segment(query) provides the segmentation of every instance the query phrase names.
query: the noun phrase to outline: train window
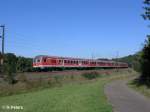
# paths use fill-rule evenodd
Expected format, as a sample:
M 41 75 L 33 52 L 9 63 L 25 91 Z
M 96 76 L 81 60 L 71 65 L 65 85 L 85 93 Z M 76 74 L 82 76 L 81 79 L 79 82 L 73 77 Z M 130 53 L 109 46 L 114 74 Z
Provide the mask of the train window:
M 69 64 L 70 62 L 68 59 L 67 63 Z
M 67 60 L 68 65 L 70 62 L 70 60 Z
M 76 61 L 76 64 L 78 64 L 78 61 Z
M 92 62 L 92 64 L 95 64 L 95 62 Z
M 37 62 L 40 62 L 40 59 L 37 59 Z
M 75 64 L 77 64 L 75 60 L 74 63 Z
M 67 63 L 67 60 L 64 60 L 64 63 Z
M 63 60 L 59 60 L 59 63 L 63 62 L 61 61 Z
M 46 58 L 42 61 L 46 62 Z

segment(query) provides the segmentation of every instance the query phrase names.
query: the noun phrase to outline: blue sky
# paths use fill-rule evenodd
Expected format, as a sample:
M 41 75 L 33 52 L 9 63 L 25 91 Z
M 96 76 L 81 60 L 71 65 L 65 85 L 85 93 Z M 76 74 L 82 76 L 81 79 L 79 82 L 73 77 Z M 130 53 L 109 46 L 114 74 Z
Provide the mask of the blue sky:
M 0 8 L 0 24 L 6 24 L 6 44 L 5 48 L 6 52 L 13 52 L 18 55 L 30 57 L 33 57 L 37 55 L 45 55 L 66 56 L 88 58 L 94 57 L 95 58 L 101 57 L 102 58 L 109 58 L 116 57 L 118 51 L 119 57 L 128 55 L 133 54 L 141 49 L 145 39 L 146 34 L 148 34 L 147 22 L 143 20 L 140 16 L 143 12 L 142 5 L 142 0 L 84 0 L 0 0 L 1 7 Z

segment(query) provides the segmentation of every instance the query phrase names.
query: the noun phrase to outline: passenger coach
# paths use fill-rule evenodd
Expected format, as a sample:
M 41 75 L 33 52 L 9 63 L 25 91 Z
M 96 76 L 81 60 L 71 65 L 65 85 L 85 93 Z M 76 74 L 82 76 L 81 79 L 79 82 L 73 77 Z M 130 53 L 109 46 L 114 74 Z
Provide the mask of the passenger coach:
M 94 67 L 109 68 L 127 68 L 128 66 L 128 64 L 126 63 L 111 61 L 107 60 L 109 61 L 100 60 L 92 59 L 85 59 L 75 58 L 65 57 L 51 56 L 47 56 L 39 55 L 41 56 L 36 56 L 33 60 L 33 67 L 38 68 L 43 68 L 58 67 Z

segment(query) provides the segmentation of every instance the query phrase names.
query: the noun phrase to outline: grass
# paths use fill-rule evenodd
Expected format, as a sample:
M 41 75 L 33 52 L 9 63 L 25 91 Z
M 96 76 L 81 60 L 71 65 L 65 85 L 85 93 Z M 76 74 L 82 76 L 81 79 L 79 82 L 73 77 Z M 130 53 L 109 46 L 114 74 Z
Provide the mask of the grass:
M 139 73 L 137 77 L 135 77 L 136 78 L 128 82 L 128 86 L 138 92 L 144 95 L 145 96 L 150 98 L 150 87 L 149 87 L 145 85 L 139 84 L 139 82 L 137 82 L 137 78 L 138 76 L 139 78 Z
M 110 104 L 107 101 L 106 97 L 104 93 L 104 85 L 110 81 L 113 80 L 119 79 L 123 79 L 129 77 L 129 74 L 125 73 L 126 74 L 112 76 L 108 76 L 103 78 L 96 79 L 88 81 L 84 81 L 79 83 L 71 83 L 65 84 L 61 87 L 50 88 L 39 91 L 32 92 L 14 95 L 10 96 L 0 97 L 0 106 L 5 106 L 7 105 L 12 106 L 10 105 L 17 106 L 23 106 L 24 109 L 19 111 L 24 112 L 55 112 L 112 112 L 112 108 Z M 7 111 L 5 108 L 5 110 L 0 107 L 0 112 L 10 112 L 9 108 Z M 15 109 L 14 112 L 16 112 L 16 110 Z M 12 109 L 11 112 L 13 112 L 13 111 Z
M 145 85 L 138 85 L 134 83 L 132 82 L 134 81 L 132 81 L 128 83 L 129 87 L 130 87 L 139 92 L 145 96 L 150 98 L 150 88 Z

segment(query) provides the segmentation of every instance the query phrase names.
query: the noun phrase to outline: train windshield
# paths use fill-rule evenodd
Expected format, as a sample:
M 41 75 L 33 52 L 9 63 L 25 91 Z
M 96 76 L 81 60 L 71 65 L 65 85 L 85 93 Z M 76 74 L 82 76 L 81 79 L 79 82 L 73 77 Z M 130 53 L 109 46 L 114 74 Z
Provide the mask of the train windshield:
M 34 58 L 33 61 L 34 63 L 39 62 L 41 62 L 41 59 L 39 58 Z
M 35 57 L 33 60 L 33 63 L 37 62 L 36 61 Z

